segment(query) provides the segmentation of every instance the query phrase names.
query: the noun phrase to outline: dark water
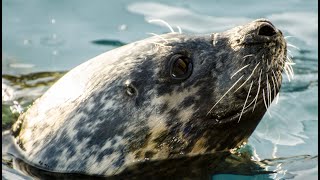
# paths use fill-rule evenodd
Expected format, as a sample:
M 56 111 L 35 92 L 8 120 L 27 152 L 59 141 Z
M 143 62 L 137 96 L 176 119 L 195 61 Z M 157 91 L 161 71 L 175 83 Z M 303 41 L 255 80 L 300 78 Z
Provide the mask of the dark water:
M 3 0 L 2 56 L 2 93 L 2 130 L 7 129 L 20 112 L 24 110 L 65 72 L 79 64 L 103 52 L 134 41 L 148 37 L 147 33 L 151 32 L 159 34 L 169 32 L 167 28 L 159 24 L 150 24 L 146 21 L 151 18 L 165 20 L 174 27 L 181 26 L 183 33 L 206 33 L 222 31 L 258 18 L 268 18 L 287 36 L 293 36 L 286 40 L 300 49 L 289 48 L 296 64 L 293 68 L 295 73 L 294 79 L 289 82 L 285 74 L 278 104 L 274 102 L 269 110 L 271 115 L 266 114 L 245 147 L 241 148 L 240 159 L 231 163 L 240 165 L 233 169 L 237 174 L 229 172 L 212 176 L 211 179 L 318 179 L 318 47 L 318 12 L 316 0 L 302 1 L 298 0 L 276 1 L 256 1 L 252 0 L 238 1 L 234 0 L 228 1 L 217 0 L 213 1 L 188 1 L 184 0 L 170 1 L 166 0 L 158 1 L 90 1 L 65 1 L 31 0 L 27 1 L 15 0 Z M 12 179 L 28 179 L 31 174 L 22 175 L 11 167 L 10 157 L 2 155 L 2 166 L 3 178 Z M 258 164 L 265 171 L 274 171 L 275 173 L 264 174 L 249 170 L 256 166 L 251 163 Z

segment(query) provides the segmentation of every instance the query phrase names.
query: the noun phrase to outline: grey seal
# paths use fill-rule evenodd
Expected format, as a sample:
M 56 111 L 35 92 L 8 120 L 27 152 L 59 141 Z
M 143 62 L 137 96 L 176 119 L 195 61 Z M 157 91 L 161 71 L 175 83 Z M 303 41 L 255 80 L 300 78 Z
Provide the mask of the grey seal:
M 147 162 L 155 162 L 190 157 L 196 157 L 217 152 L 227 151 L 244 143 L 254 130 L 279 91 L 281 86 L 282 76 L 286 61 L 287 45 L 281 31 L 266 19 L 259 19 L 247 24 L 233 28 L 224 32 L 201 35 L 193 35 L 174 33 L 158 35 L 117 48 L 102 54 L 72 69 L 57 82 L 24 113 L 13 126 L 12 132 L 23 161 L 45 170 L 55 172 L 110 176 L 119 174 L 131 166 Z

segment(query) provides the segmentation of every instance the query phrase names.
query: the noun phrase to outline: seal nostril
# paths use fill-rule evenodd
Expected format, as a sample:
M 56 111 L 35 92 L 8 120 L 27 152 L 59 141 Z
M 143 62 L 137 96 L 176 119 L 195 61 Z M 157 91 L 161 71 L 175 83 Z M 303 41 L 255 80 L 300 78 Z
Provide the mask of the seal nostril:
M 274 28 L 269 25 L 263 25 L 259 30 L 258 35 L 265 36 L 272 36 L 276 34 L 276 32 Z

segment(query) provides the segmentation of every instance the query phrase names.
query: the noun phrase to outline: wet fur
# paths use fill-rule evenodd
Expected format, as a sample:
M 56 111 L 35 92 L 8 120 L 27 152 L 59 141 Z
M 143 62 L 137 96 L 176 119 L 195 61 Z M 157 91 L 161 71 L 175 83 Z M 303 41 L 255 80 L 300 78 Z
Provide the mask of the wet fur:
M 271 102 L 280 88 L 282 72 L 286 55 L 286 45 L 281 32 L 277 30 L 277 36 L 272 40 L 255 36 L 257 29 L 266 20 L 258 20 L 248 24 L 234 28 L 225 32 L 201 36 L 172 33 L 156 36 L 121 47 L 105 53 L 90 60 L 70 71 L 54 85 L 24 114 L 20 118 L 13 128 L 13 133 L 21 150 L 22 159 L 33 165 L 50 171 L 61 172 L 81 173 L 95 175 L 114 175 L 133 165 L 153 160 L 164 160 L 174 158 L 191 157 L 203 154 L 232 149 L 246 140 L 254 130 L 266 111 L 263 101 L 263 91 L 258 89 L 259 74 L 263 71 L 261 86 L 267 93 L 266 75 L 273 76 L 270 69 L 276 73 L 274 81 L 280 86 L 267 92 Z M 178 53 L 190 58 L 193 63 L 193 71 L 191 76 L 184 81 L 180 82 L 171 79 L 168 69 L 168 62 L 172 56 Z M 258 94 L 256 106 L 253 112 L 253 105 L 245 109 L 243 108 L 245 100 L 251 101 Z M 131 96 L 126 93 L 126 82 L 136 89 L 137 93 Z M 248 67 L 240 72 L 231 79 L 231 75 L 250 62 Z M 246 81 L 260 61 L 260 66 L 252 75 L 250 81 Z M 234 85 L 234 89 L 220 99 Z M 255 83 L 249 91 L 251 81 Z M 255 56 L 242 58 L 251 54 Z

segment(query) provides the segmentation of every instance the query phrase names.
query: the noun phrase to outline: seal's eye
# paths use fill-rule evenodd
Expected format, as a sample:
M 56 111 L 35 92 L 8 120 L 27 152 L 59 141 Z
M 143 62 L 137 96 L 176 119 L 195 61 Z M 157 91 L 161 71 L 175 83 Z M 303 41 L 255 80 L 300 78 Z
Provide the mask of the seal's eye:
M 191 75 L 193 66 L 192 65 L 191 61 L 188 57 L 181 55 L 175 55 L 171 58 L 170 63 L 170 74 L 173 79 L 183 80 L 188 78 Z

